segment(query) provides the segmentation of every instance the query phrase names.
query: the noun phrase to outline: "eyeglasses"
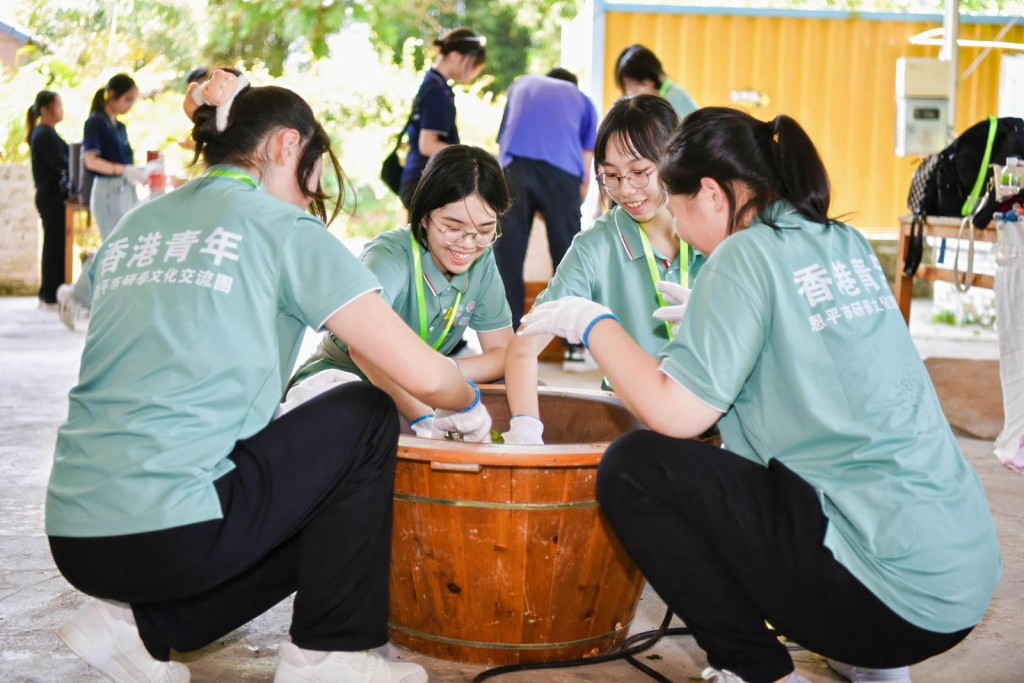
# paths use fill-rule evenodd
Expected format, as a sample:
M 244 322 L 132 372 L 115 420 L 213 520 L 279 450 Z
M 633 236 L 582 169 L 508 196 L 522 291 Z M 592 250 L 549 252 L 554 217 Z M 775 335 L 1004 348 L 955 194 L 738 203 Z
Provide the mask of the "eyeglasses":
M 621 180 L 626 180 L 632 187 L 640 189 L 646 187 L 649 183 L 651 175 L 657 170 L 655 166 L 646 171 L 630 171 L 621 176 L 608 173 L 601 173 L 596 176 L 598 184 L 609 190 L 615 190 L 619 188 Z
M 437 224 L 432 219 L 428 218 L 429 221 L 438 228 L 446 245 L 453 246 L 463 243 L 467 236 L 471 237 L 474 244 L 479 247 L 485 248 L 494 244 L 501 235 L 500 226 L 497 226 L 493 231 L 483 232 L 469 232 L 461 228 L 448 227 Z

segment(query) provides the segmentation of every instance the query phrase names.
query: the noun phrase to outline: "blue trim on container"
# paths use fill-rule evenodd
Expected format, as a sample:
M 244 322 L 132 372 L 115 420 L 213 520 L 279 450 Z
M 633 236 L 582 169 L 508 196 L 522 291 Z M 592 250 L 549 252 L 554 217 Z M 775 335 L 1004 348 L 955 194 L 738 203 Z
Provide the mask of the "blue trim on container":
M 927 13 L 896 13 L 819 10 L 791 10 L 772 8 L 728 7 L 712 7 L 664 4 L 637 4 L 617 2 L 603 2 L 595 0 L 595 23 L 597 13 L 602 10 L 607 13 L 658 14 L 677 14 L 715 16 L 722 15 L 779 18 L 792 18 L 842 20 L 858 19 L 868 21 L 893 22 L 914 22 L 943 24 L 943 15 Z M 1004 24 L 1012 19 L 1014 15 L 982 15 L 960 14 L 960 24 L 999 25 Z

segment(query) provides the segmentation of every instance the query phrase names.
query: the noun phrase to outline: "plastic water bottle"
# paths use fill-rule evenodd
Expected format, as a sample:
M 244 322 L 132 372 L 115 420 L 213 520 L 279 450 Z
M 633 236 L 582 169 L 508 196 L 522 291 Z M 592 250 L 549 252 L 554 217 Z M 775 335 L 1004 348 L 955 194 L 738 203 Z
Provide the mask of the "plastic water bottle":
M 997 266 L 1005 267 L 1021 257 L 1023 246 L 1022 242 L 1023 232 L 1015 211 L 1011 210 L 1002 214 L 996 213 L 993 217 L 997 222 L 997 246 L 995 252 Z
M 1017 157 L 1008 157 L 1001 176 L 999 184 L 1001 185 L 1004 193 L 1008 196 L 1019 192 L 1021 188 L 1021 160 Z

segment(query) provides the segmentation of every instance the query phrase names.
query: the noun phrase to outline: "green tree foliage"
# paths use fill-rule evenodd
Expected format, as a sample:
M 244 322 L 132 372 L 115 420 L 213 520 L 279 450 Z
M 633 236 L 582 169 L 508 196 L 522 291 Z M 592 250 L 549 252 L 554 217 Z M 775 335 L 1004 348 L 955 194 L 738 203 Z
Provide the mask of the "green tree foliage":
M 285 61 L 296 47 L 307 47 L 315 58 L 325 57 L 328 53 L 327 39 L 354 17 L 360 14 L 358 5 L 340 0 L 225 0 L 209 2 L 207 12 L 210 30 L 205 53 L 211 63 L 242 63 L 248 65 L 264 63 L 271 74 L 278 76 L 283 72 Z
M 18 19 L 40 43 L 40 51 L 67 67 L 67 78 L 73 83 L 77 73 L 86 74 L 95 73 L 105 66 L 129 72 L 159 60 L 168 67 L 183 74 L 195 65 L 196 51 L 193 16 L 186 0 L 37 0 L 30 2 L 22 0 L 15 11 Z
M 241 62 L 245 65 L 264 63 L 271 74 L 280 75 L 289 56 L 307 49 L 318 59 L 329 52 L 329 39 L 347 24 L 362 23 L 369 26 L 374 43 L 397 64 L 401 64 L 408 44 L 414 45 L 413 64 L 420 70 L 431 62 L 434 55 L 432 41 L 447 29 L 464 25 L 488 37 L 488 72 L 493 78 L 488 87 L 497 92 L 503 91 L 515 78 L 528 70 L 532 58 L 539 55 L 544 63 L 538 67 L 545 70 L 556 57 L 559 28 L 563 20 L 574 15 L 581 0 L 358 0 L 223 0 L 209 5 L 210 30 L 207 53 L 211 61 Z

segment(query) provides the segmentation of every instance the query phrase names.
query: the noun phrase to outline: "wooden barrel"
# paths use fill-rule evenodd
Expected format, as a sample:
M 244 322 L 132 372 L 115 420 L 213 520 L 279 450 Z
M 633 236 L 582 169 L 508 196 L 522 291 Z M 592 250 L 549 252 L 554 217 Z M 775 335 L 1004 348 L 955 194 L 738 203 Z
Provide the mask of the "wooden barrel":
M 545 446 L 478 445 L 401 436 L 395 490 L 391 574 L 390 638 L 395 644 L 441 659 L 492 665 L 556 660 L 596 655 L 614 648 L 626 638 L 645 580 L 616 541 L 596 502 L 596 468 L 610 440 L 641 425 L 607 392 L 540 388 L 540 408 L 545 420 Z M 498 431 L 507 431 L 509 416 L 503 387 L 483 387 L 483 396 Z

